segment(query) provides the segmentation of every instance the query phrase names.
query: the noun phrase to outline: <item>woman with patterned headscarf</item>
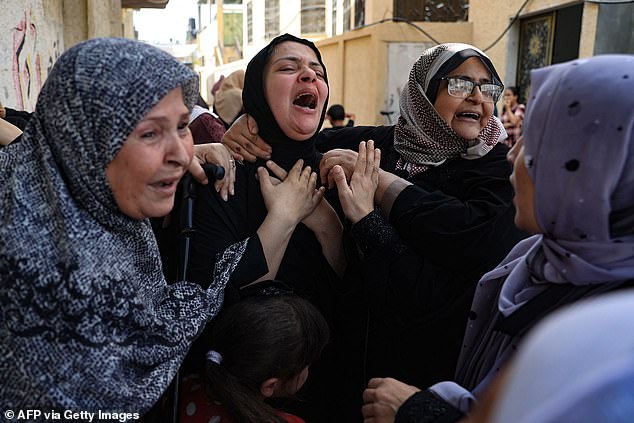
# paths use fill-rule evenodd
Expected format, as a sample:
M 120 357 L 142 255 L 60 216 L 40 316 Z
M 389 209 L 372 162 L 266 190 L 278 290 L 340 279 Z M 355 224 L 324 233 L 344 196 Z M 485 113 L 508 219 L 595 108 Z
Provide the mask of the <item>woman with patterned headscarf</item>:
M 209 275 L 209 290 L 186 281 L 168 286 L 164 280 L 158 248 L 147 218 L 166 215 L 172 208 L 177 182 L 188 168 L 193 155 L 193 143 L 187 125 L 190 110 L 198 94 L 197 76 L 167 53 L 146 44 L 126 39 L 104 38 L 83 42 L 64 53 L 55 64 L 39 95 L 35 112 L 19 143 L 12 144 L 0 151 L 0 356 L 0 401 L 5 409 L 23 410 L 126 413 L 134 419 L 148 411 L 168 386 L 195 337 L 220 308 L 223 290 L 234 267 L 231 263 Z M 245 243 L 236 246 L 230 255 L 236 262 L 244 251 Z
M 522 336 L 551 311 L 577 300 L 634 285 L 634 98 L 622 94 L 634 90 L 634 57 L 627 55 L 603 55 L 543 68 L 532 72 L 531 97 L 528 102 L 524 136 L 509 153 L 509 160 L 515 162 L 511 181 L 515 190 L 515 225 L 536 235 L 519 242 L 501 263 L 481 279 L 478 285 L 463 342 L 455 379 L 462 387 L 452 382 L 443 382 L 415 394 L 417 388 L 393 381 L 375 379 L 365 394 L 367 418 L 399 408 L 396 422 L 439 421 L 445 412 L 456 417 L 468 410 L 474 399 L 480 397 L 501 368 L 521 345 Z M 379 404 L 386 396 L 395 399 L 387 408 Z M 439 420 L 430 420 L 432 414 Z
M 495 101 L 503 90 L 498 74 L 488 57 L 474 46 L 463 44 L 442 44 L 424 51 L 413 67 L 401 98 L 401 113 L 397 126 L 377 127 L 361 126 L 320 133 L 320 141 L 354 149 L 361 140 L 373 140 L 381 149 L 381 171 L 374 201 L 387 221 L 377 212 L 367 213 L 375 204 L 365 205 L 353 213 L 347 209 L 347 217 L 353 223 L 352 232 L 365 255 L 362 269 L 370 312 L 365 368 L 367 377 L 391 376 L 424 386 L 451 377 L 454 372 L 470 306 L 477 281 L 487 271 L 494 267 L 524 235 L 513 224 L 512 188 L 508 179 L 512 169 L 504 157 L 509 149 L 497 142 L 505 136 L 499 120 L 492 114 Z M 336 149 L 326 153 L 320 163 L 321 180 L 333 187 L 336 166 L 341 166 L 349 179 L 358 156 L 351 150 Z

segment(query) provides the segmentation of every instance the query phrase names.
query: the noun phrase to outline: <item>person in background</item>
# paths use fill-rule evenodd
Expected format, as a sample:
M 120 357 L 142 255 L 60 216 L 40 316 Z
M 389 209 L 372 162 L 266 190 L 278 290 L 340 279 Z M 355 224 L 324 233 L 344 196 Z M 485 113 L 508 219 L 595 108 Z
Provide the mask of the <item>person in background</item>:
M 265 400 L 280 397 L 292 397 L 302 386 L 309 376 L 309 366 L 319 357 L 329 338 L 328 326 L 319 311 L 307 301 L 297 296 L 282 292 L 274 285 L 265 289 L 268 294 L 247 297 L 221 311 L 211 324 L 210 349 L 207 354 L 204 384 L 198 377 L 184 380 L 181 400 L 180 423 L 206 423 L 210 421 L 255 423 L 274 422 L 304 423 L 301 418 L 272 408 Z
M 193 341 L 221 307 L 224 288 L 246 244 L 237 244 L 225 267 L 208 276 L 208 290 L 186 281 L 169 285 L 165 283 L 157 245 L 147 218 L 166 215 L 173 206 L 177 182 L 190 166 L 194 147 L 188 126 L 189 114 L 198 94 L 198 76 L 166 52 L 145 43 L 121 38 L 97 38 L 75 45 L 60 56 L 47 77 L 21 141 L 0 150 L 0 352 L 0 378 L 11 383 L 0 384 L 0 401 L 6 409 L 23 409 L 125 412 L 138 418 L 146 414 L 165 392 Z M 229 154 L 221 144 L 209 147 L 206 158 L 214 164 L 228 166 Z
M 512 86 L 505 89 L 503 96 L 503 111 L 500 118 L 508 135 L 508 137 L 503 142 L 509 147 L 513 147 L 521 135 L 525 111 L 525 105 L 519 103 L 519 88 Z
M 245 73 L 244 70 L 238 70 L 231 73 L 228 77 L 224 78 L 214 95 L 214 104 L 213 108 L 215 113 L 221 118 L 227 128 L 243 113 L 242 90 L 243 90 Z
M 199 94 L 196 105 L 194 105 L 190 115 L 189 126 L 195 144 L 216 143 L 220 142 L 226 130 L 224 123 L 217 115 L 210 111 L 207 104 Z
M 356 117 L 354 113 L 345 112 L 344 108 L 341 104 L 336 104 L 329 107 L 327 111 L 326 116 L 331 125 L 331 128 L 324 128 L 324 130 L 331 129 L 336 129 L 344 127 L 350 127 L 354 126 L 354 121 Z M 349 119 L 346 124 L 345 119 Z
M 517 244 L 503 261 L 480 280 L 470 312 L 454 382 L 442 382 L 423 390 L 392 379 L 372 379 L 364 395 L 364 415 L 367 422 L 429 422 L 432 417 L 444 422 L 457 421 L 489 387 L 501 369 L 520 346 L 523 335 L 552 311 L 578 300 L 634 286 L 634 99 L 622 93 L 634 91 L 634 57 L 627 55 L 600 55 L 535 70 L 531 73 L 532 95 L 527 112 L 523 138 L 509 152 L 509 160 L 515 163 L 511 181 L 515 190 L 515 222 L 518 227 L 535 234 Z
M 326 117 L 332 127 L 323 128 L 321 133 L 325 133 L 347 127 L 354 127 L 355 114 L 345 112 L 344 107 L 338 103 L 329 107 L 326 113 Z M 317 139 L 316 147 L 320 152 L 324 153 L 329 150 L 336 147 L 331 143 L 327 142 L 327 138 L 322 136 Z M 349 119 L 346 124 L 345 119 Z

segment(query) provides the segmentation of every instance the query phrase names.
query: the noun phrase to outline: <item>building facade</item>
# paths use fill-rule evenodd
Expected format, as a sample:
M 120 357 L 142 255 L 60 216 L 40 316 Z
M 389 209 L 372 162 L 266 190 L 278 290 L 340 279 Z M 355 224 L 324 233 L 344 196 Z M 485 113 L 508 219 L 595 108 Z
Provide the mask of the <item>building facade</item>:
M 485 50 L 495 64 L 506 86 L 520 86 L 523 99 L 527 98 L 530 88 L 530 69 L 578 58 L 607 53 L 634 53 L 634 4 L 615 0 L 588 1 L 576 0 L 283 0 L 243 0 L 243 57 L 250 58 L 275 36 L 286 32 L 315 41 L 320 49 L 328 69 L 331 88 L 330 103 L 341 103 L 356 114 L 358 123 L 371 124 L 395 123 L 398 113 L 398 100 L 411 66 L 425 48 L 442 42 L 466 42 Z
M 135 38 L 132 19 L 132 8 L 145 7 L 164 8 L 169 0 L 0 0 L 0 27 L 3 31 L 0 35 L 0 102 L 8 107 L 29 111 L 33 110 L 41 87 L 54 63 L 63 51 L 84 40 L 97 37 L 112 36 Z

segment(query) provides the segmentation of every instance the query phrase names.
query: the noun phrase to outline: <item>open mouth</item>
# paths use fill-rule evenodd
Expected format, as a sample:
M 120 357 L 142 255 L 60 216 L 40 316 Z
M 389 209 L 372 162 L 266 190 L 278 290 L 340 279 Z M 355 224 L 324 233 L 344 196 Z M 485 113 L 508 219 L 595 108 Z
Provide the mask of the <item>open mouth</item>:
M 303 108 L 311 109 L 315 109 L 317 106 L 317 100 L 314 94 L 308 93 L 301 93 L 294 99 L 293 104 Z
M 478 121 L 480 120 L 480 114 L 472 112 L 460 112 L 462 113 L 458 113 L 457 116 L 463 118 L 472 119 Z

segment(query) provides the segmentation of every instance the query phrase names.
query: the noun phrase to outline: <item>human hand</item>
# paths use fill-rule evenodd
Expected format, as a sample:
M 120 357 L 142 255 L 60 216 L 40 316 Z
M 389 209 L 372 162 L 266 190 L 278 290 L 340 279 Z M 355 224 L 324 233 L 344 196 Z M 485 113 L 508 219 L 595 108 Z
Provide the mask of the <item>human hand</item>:
M 362 412 L 364 419 L 364 423 L 383 423 L 394 422 L 395 417 L 400 406 L 411 396 L 421 390 L 413 386 L 405 384 L 397 380 L 390 378 L 373 378 L 368 382 L 368 386 L 363 393 L 363 401 Z
M 344 149 L 334 149 L 325 153 L 320 162 L 320 172 L 322 184 L 327 186 L 332 189 L 335 185 L 334 173 L 330 171 L 338 164 L 343 170 L 348 181 L 350 179 L 354 171 L 357 160 L 357 155 L 358 153 L 352 150 Z
M 332 208 L 327 201 L 319 201 L 319 203 L 312 213 L 311 213 L 301 221 L 310 229 L 315 231 L 320 223 L 323 223 L 323 213 L 330 212 L 325 208 Z M 271 178 L 272 183 L 275 185 L 283 181 L 287 178 L 288 172 L 274 162 L 270 160 L 266 162 L 267 168 L 271 171 L 276 178 Z
M 324 188 L 315 189 L 317 176 L 315 172 L 311 172 L 311 168 L 308 166 L 302 170 L 303 160 L 299 159 L 287 174 L 283 181 L 267 173 L 266 169 L 262 167 L 258 168 L 257 174 L 265 205 L 269 214 L 277 217 L 282 220 L 286 220 L 291 225 L 295 225 L 312 213 L 323 197 Z
M 349 186 L 346 181 L 346 175 L 343 169 L 340 165 L 336 165 L 332 170 L 338 190 L 338 194 L 346 217 L 354 224 L 370 213 L 374 208 L 374 197 L 378 184 L 379 178 L 380 150 L 374 148 L 374 142 L 371 140 L 366 143 L 361 141 L 354 171 L 350 179 Z
M 225 174 L 223 178 L 215 181 L 214 186 L 217 192 L 219 192 L 223 200 L 227 201 L 229 195 L 234 195 L 235 171 L 236 164 L 228 149 L 219 143 L 210 143 L 208 144 L 199 144 L 194 146 L 194 158 L 190 164 L 189 171 L 197 181 L 204 185 L 208 185 L 208 179 L 202 167 L 203 163 L 212 163 L 221 166 L 225 169 Z
M 256 158 L 269 159 L 272 151 L 271 146 L 266 143 L 258 134 L 258 128 L 256 120 L 247 114 L 242 114 L 231 126 L 224 134 L 221 142 L 228 148 L 235 160 L 241 161 L 246 160 L 250 162 L 255 162 Z

